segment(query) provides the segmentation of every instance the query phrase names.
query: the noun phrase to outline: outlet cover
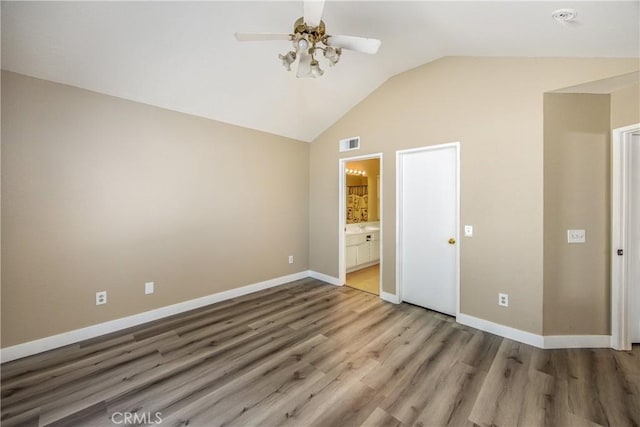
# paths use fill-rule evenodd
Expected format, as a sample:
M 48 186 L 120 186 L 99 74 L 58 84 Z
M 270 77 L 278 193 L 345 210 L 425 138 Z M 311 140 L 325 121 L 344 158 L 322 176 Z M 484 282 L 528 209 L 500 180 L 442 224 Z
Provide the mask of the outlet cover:
M 154 293 L 154 282 L 146 282 L 145 285 L 145 295 L 152 294 Z
M 96 305 L 102 305 L 107 303 L 107 292 L 105 291 L 101 291 L 96 293 Z
M 509 304 L 508 297 L 509 299 L 508 294 L 503 293 L 499 293 L 498 296 L 498 304 L 499 306 L 508 307 Z
M 289 264 L 293 264 L 294 260 L 294 256 L 292 255 L 291 254 L 288 258 L 288 260 Z

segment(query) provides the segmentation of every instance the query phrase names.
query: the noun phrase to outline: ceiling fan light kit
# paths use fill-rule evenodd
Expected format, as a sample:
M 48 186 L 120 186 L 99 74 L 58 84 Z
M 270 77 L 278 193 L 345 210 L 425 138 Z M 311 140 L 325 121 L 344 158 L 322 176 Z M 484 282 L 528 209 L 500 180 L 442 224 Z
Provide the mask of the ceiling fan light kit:
M 284 67 L 289 71 L 291 70 L 291 64 L 295 61 L 296 57 L 297 57 L 295 52 L 294 51 L 290 51 L 284 55 L 280 54 L 279 57 L 282 61 Z
M 285 54 L 280 54 L 279 58 L 283 60 L 283 65 L 289 72 L 291 69 L 291 65 L 297 57 L 310 56 L 310 62 L 301 60 L 299 64 L 299 71 L 301 66 L 303 67 L 303 73 L 298 72 L 298 77 L 309 77 L 316 78 L 321 76 L 325 73 L 320 67 L 316 57 L 318 50 L 322 52 L 324 57 L 329 61 L 329 65 L 333 66 L 339 61 L 342 50 L 329 45 L 327 39 L 324 22 L 320 21 L 320 25 L 313 27 L 306 24 L 301 16 L 296 22 L 294 28 L 294 33 L 290 35 L 291 37 L 293 49 Z
M 287 40 L 292 41 L 292 50 L 278 56 L 286 70 L 290 71 L 293 63 L 298 59 L 297 77 L 304 77 L 317 78 L 324 74 L 316 57 L 320 51 L 330 66 L 333 66 L 339 62 L 343 49 L 347 49 L 366 53 L 375 54 L 381 44 L 380 40 L 349 36 L 331 36 L 327 34 L 325 25 L 321 18 L 324 2 L 306 0 L 304 4 L 305 16 L 297 19 L 294 25 L 293 34 L 245 33 L 235 33 L 236 39 L 240 41 Z

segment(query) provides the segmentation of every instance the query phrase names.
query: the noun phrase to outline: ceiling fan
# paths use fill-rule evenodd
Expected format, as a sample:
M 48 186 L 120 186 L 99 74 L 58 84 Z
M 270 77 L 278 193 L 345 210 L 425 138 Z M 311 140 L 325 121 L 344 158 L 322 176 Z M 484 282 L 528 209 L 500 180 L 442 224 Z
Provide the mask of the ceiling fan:
M 364 53 L 376 54 L 382 41 L 376 39 L 341 35 L 334 36 L 327 34 L 325 24 L 321 19 L 325 0 L 304 0 L 303 16 L 295 21 L 292 33 L 234 33 L 237 41 L 258 41 L 287 40 L 292 42 L 293 47 L 288 53 L 278 55 L 285 68 L 290 72 L 293 63 L 298 59 L 297 77 L 302 78 L 307 77 L 316 78 L 322 76 L 324 72 L 319 66 L 316 56 L 320 51 L 328 61 L 330 66 L 334 66 L 339 60 L 343 49 L 351 50 Z

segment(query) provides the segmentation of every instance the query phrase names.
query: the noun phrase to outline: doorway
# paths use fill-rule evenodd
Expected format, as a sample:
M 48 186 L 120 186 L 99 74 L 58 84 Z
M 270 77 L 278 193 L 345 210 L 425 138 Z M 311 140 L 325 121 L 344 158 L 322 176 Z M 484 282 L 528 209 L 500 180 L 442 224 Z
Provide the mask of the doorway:
M 619 350 L 630 350 L 633 343 L 640 343 L 640 124 L 613 130 L 612 145 L 613 156 L 612 199 L 612 336 L 612 347 Z
M 377 295 L 381 293 L 382 237 L 382 153 L 372 155 L 340 159 L 339 200 L 340 223 L 339 244 L 339 269 L 340 281 L 348 286 Z
M 396 261 L 397 287 L 401 300 L 447 314 L 456 316 L 459 310 L 459 245 L 458 240 L 459 218 L 459 143 L 451 143 L 397 152 L 397 231 L 398 239 Z

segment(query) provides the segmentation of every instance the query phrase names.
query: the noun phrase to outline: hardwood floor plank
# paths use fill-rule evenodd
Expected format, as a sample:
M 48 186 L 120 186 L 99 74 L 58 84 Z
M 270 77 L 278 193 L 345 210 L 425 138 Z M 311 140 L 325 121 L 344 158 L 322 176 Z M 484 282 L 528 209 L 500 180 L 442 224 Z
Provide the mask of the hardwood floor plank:
M 294 329 L 302 329 L 322 320 L 328 318 L 334 317 L 337 313 L 354 312 L 357 308 L 361 308 L 363 305 L 363 301 L 357 293 L 344 292 L 340 292 L 344 297 L 344 299 L 322 311 L 314 313 L 304 313 L 306 315 L 297 320 L 292 321 L 287 325 Z
M 356 319 L 348 324 L 338 326 L 322 333 L 331 339 L 332 347 L 326 346 L 317 350 L 309 362 L 324 372 L 328 372 L 338 365 L 348 360 L 351 355 L 359 351 L 368 342 L 381 334 L 398 320 L 401 315 L 401 313 L 380 305 L 380 309 L 373 309 L 358 315 Z M 359 331 L 354 335 L 352 331 Z
M 452 365 L 445 374 L 439 378 L 433 386 L 434 392 L 430 393 L 426 398 L 424 404 L 416 406 L 422 410 L 417 416 L 412 424 L 420 427 L 436 425 L 441 426 L 449 425 L 460 426 L 468 424 L 467 415 L 466 413 L 462 420 L 453 421 L 462 403 L 467 395 L 467 388 L 474 377 L 477 370 L 478 369 L 459 361 Z
M 599 349 L 594 351 L 594 355 L 597 365 L 595 380 L 597 391 L 597 395 L 602 403 L 602 408 L 608 424 L 613 426 L 632 425 L 640 426 L 640 398 L 638 392 L 638 384 L 640 384 L 640 375 L 626 375 L 616 357 L 606 350 Z
M 392 393 L 405 379 L 410 377 L 420 366 L 423 361 L 430 356 L 433 352 L 437 351 L 437 347 L 430 346 L 428 342 L 436 342 L 441 339 L 445 338 L 454 332 L 440 326 L 447 325 L 443 321 L 430 315 L 425 321 L 424 325 L 416 330 L 415 334 L 405 337 L 386 358 L 381 359 L 379 368 L 367 375 L 362 381 L 376 389 L 386 388 L 388 395 Z
M 590 349 L 581 351 L 572 349 L 566 351 L 568 357 L 567 364 L 569 407 L 571 412 L 579 417 L 604 426 L 609 425 L 596 381 L 598 367 L 594 352 Z
M 469 418 L 473 422 L 483 426 L 504 425 L 518 425 L 525 402 L 525 391 L 530 380 L 529 369 L 534 348 L 512 341 L 504 340 L 501 345 L 476 401 Z M 535 396 L 535 392 L 531 391 L 528 397 Z
M 251 329 L 258 330 L 265 327 L 269 327 L 278 324 L 289 324 L 304 319 L 308 316 L 320 312 L 324 312 L 329 308 L 333 307 L 348 297 L 347 295 L 340 293 L 328 293 L 315 298 L 312 296 L 303 298 L 303 301 L 288 308 L 279 311 L 270 315 L 263 316 L 259 319 L 248 324 Z
M 267 425 L 271 422 L 277 422 L 273 425 L 291 426 L 308 425 L 316 425 L 323 421 L 327 415 L 340 405 L 340 401 L 345 400 L 345 393 L 353 387 L 359 389 L 366 386 L 360 382 L 361 378 L 377 366 L 377 362 L 366 357 L 362 357 L 339 365 L 327 374 L 326 378 L 330 380 L 321 384 L 302 399 L 294 401 L 295 405 L 290 406 L 286 412 L 285 419 L 267 420 Z
M 290 381 L 274 390 L 264 396 L 250 407 L 245 406 L 238 416 L 230 420 L 228 426 L 257 426 L 266 425 L 261 421 L 274 413 L 282 412 L 282 404 L 287 402 L 287 399 L 297 395 L 306 395 L 308 387 L 321 381 L 326 375 L 321 371 L 307 364 L 303 364 L 305 370 L 296 371 L 296 381 Z
M 403 425 L 400 421 L 396 419 L 385 411 L 379 407 L 376 407 L 371 413 L 367 419 L 361 424 L 364 427 L 402 427 Z
M 150 369 L 160 363 L 161 359 L 160 354 L 151 354 L 137 360 L 126 363 L 114 369 L 91 376 L 87 377 L 83 377 L 66 384 L 61 384 L 53 391 L 46 390 L 40 393 L 33 391 L 24 395 L 21 400 L 18 400 L 14 403 L 2 401 L 2 414 L 3 418 L 12 416 L 28 410 L 40 408 L 46 405 L 50 407 L 57 405 L 62 406 L 69 400 L 68 396 L 80 391 L 84 394 L 90 394 L 112 385 L 116 384 L 137 373 Z
M 113 415 L 126 414 L 151 417 L 160 412 L 163 425 L 216 426 L 457 426 L 550 426 L 557 427 L 640 426 L 640 345 L 625 353 L 604 349 L 540 350 L 458 324 L 452 317 L 407 304 L 391 305 L 368 293 L 345 287 L 336 287 L 308 278 L 215 304 L 16 361 L 1 365 L 1 426 L 114 426 Z
M 267 362 L 244 374 L 232 381 L 203 395 L 198 399 L 177 409 L 170 407 L 164 409 L 163 413 L 170 414 L 162 420 L 168 424 L 177 423 L 185 423 L 193 418 L 201 419 L 201 413 L 218 405 L 228 404 L 233 405 L 234 398 L 239 394 L 248 393 L 248 389 L 255 385 L 259 382 L 259 378 L 270 373 L 276 373 L 291 367 L 290 361 L 297 361 L 294 365 L 295 369 L 300 369 L 307 363 L 298 361 L 299 355 L 312 350 L 327 338 L 321 335 L 316 335 L 307 340 L 271 358 Z M 245 402 L 244 397 L 239 400 L 241 405 Z M 225 414 L 225 410 L 221 409 L 219 415 Z
M 68 364 L 75 360 L 78 360 L 119 345 L 126 344 L 134 341 L 134 336 L 130 334 L 125 334 L 109 339 L 101 338 L 103 339 L 95 343 L 91 343 L 85 342 L 68 346 L 29 357 L 30 361 L 40 370 L 64 364 Z M 27 365 L 17 360 L 2 365 L 1 381 L 3 382 L 12 378 L 28 374 L 33 371 L 24 368 L 33 365 Z
M 468 332 L 447 327 L 447 334 L 442 335 L 438 342 L 430 342 L 429 351 L 424 353 L 425 357 L 420 357 L 421 362 L 418 369 L 405 372 L 401 381 L 387 396 L 381 407 L 396 418 L 408 425 L 413 425 L 421 412 L 421 408 L 425 408 L 435 395 L 441 392 L 448 374 L 451 372 L 456 362 L 456 355 L 464 345 L 472 338 Z M 457 389 L 454 382 L 452 389 Z
M 189 418 L 189 422 L 198 425 L 204 425 L 214 418 L 219 425 L 229 425 L 264 401 L 279 393 L 281 389 L 296 389 L 299 384 L 314 373 L 318 373 L 317 369 L 303 362 L 282 364 L 269 371 L 269 379 L 262 376 L 255 377 L 253 381 L 227 394 L 219 401 L 211 404 L 212 396 L 204 397 L 207 407 L 205 411 Z
M 234 348 L 232 352 L 226 353 L 224 358 L 218 358 L 207 360 L 185 372 L 173 377 L 169 377 L 144 389 L 124 396 L 110 406 L 110 410 L 122 412 L 135 410 L 143 410 L 147 412 L 153 412 L 160 411 L 175 404 L 180 401 L 185 401 L 191 398 L 232 381 L 236 376 L 241 375 L 267 361 L 277 352 L 288 347 L 292 343 L 300 340 L 300 333 L 286 328 L 264 333 L 260 336 L 256 336 L 254 341 L 250 341 L 241 346 Z
M 56 388 L 63 384 L 70 383 L 77 379 L 89 377 L 95 374 L 143 357 L 158 352 L 158 347 L 163 341 L 174 337 L 175 332 L 166 333 L 140 342 L 136 342 L 114 349 L 110 349 L 102 353 L 94 355 L 85 359 L 79 359 L 67 365 L 62 365 L 52 369 L 14 378 L 2 384 L 6 391 L 3 397 L 3 404 L 7 405 L 24 398 L 24 396 L 42 393 Z
M 25 410 L 12 417 L 5 419 L 1 422 L 2 427 L 12 427 L 16 426 L 25 427 L 39 427 L 40 410 L 38 407 Z

